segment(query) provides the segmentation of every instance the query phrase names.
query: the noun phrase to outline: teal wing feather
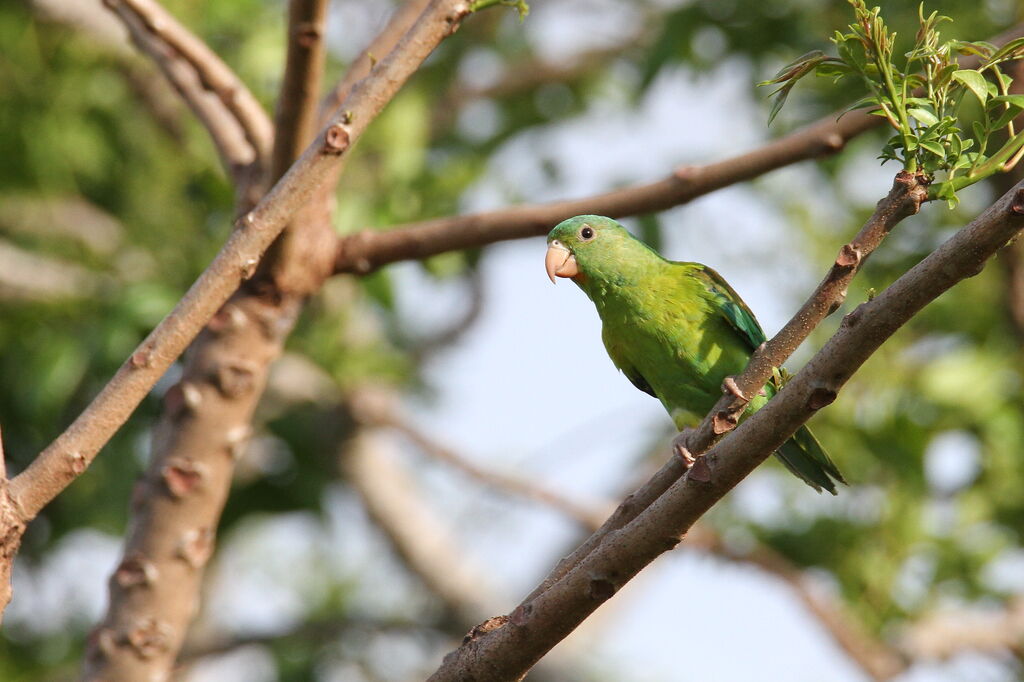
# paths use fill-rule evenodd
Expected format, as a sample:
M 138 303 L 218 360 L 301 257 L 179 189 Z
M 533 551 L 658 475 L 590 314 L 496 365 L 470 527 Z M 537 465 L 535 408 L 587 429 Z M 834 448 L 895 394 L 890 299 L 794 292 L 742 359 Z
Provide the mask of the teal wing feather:
M 781 462 L 795 475 L 820 492 L 823 489 L 836 495 L 835 482 L 847 483 L 829 456 L 808 428 L 804 425 L 775 453 Z M 719 311 L 731 326 L 748 345 L 751 351 L 756 350 L 767 338 L 751 311 L 731 286 L 713 269 L 699 264 L 694 264 L 693 274 L 703 283 Z M 767 387 L 769 395 L 773 395 L 777 387 L 772 380 Z
M 756 350 L 766 339 L 765 334 L 750 309 L 731 286 L 713 269 L 701 264 L 694 263 L 686 265 L 693 266 L 692 275 L 703 283 L 712 300 L 716 303 L 716 307 L 730 325 L 740 336 L 749 347 L 751 351 Z

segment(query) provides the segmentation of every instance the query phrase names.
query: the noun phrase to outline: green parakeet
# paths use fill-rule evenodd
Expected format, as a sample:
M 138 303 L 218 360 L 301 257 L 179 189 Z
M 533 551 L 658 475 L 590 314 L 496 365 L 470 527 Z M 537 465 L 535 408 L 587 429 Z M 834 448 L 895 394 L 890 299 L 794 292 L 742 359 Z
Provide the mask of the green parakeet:
M 659 399 L 679 429 L 696 426 L 721 395 L 723 382 L 744 370 L 752 352 L 767 338 L 747 305 L 716 271 L 699 263 L 667 261 L 611 218 L 584 214 L 562 222 L 549 233 L 545 268 L 554 283 L 556 276 L 570 278 L 593 300 L 603 324 L 602 339 L 612 361 L 637 388 Z M 836 494 L 835 481 L 846 481 L 811 432 L 804 426 L 775 453 L 790 471 L 820 492 L 822 488 Z M 744 414 L 761 408 L 779 387 L 769 382 L 764 393 L 753 398 Z

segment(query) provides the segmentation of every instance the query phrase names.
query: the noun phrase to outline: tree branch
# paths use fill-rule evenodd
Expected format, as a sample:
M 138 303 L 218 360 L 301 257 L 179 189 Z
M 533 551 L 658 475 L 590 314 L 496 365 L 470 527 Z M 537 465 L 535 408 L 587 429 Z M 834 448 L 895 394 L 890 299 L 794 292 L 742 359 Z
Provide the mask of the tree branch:
M 447 656 L 431 680 L 486 678 L 492 680 L 516 679 L 655 557 L 673 548 L 696 520 L 785 441 L 818 410 L 832 402 L 845 382 L 891 335 L 930 302 L 961 280 L 979 273 L 991 256 L 1024 228 L 1024 186 L 1023 182 L 891 285 L 885 292 L 847 315 L 839 331 L 776 396 L 706 454 L 686 476 L 676 481 L 663 495 L 628 524 L 607 537 L 603 543 L 555 583 L 515 609 L 504 625 L 482 634 Z
M 383 231 L 364 231 L 339 238 L 335 272 L 366 273 L 383 265 L 403 260 L 420 259 L 448 251 L 478 247 L 501 241 L 544 235 L 557 223 L 574 215 L 590 213 L 618 217 L 655 212 L 685 203 L 697 197 L 799 161 L 826 156 L 839 151 L 848 140 L 879 124 L 879 119 L 855 110 L 836 122 L 832 114 L 807 127 L 740 156 L 701 166 L 683 166 L 658 182 L 630 187 L 579 199 L 515 207 L 493 211 L 428 220 Z
M 288 33 L 288 46 L 285 70 L 278 99 L 278 106 L 275 118 L 275 134 L 271 167 L 271 177 L 274 182 L 283 175 L 309 142 L 315 132 L 318 110 L 317 106 L 324 68 L 325 46 L 324 35 L 327 0 L 292 0 L 289 4 Z
M 101 448 L 127 418 L 158 379 L 233 292 L 251 274 L 263 252 L 297 209 L 307 200 L 376 115 L 439 42 L 455 31 L 470 9 L 460 0 L 435 0 L 394 49 L 348 96 L 341 110 L 283 178 L 255 208 L 240 219 L 221 251 L 172 311 L 142 343 L 72 425 L 10 482 L 10 502 L 19 525 L 33 518 L 55 496 L 83 472 Z M 4 543 L 0 556 L 14 556 L 9 549 L 20 532 L 9 532 L 18 524 L 9 524 L 0 538 Z M 238 378 L 246 387 L 252 375 L 244 369 L 220 377 L 230 385 Z M 190 410 L 196 395 L 185 390 L 178 394 L 179 404 Z M 118 642 L 127 642 L 129 633 L 120 632 Z M 276 342 L 276 330 L 268 329 L 267 334 Z M 223 323 L 212 334 L 224 329 Z
M 364 274 L 392 262 L 424 258 L 449 251 L 479 247 L 501 241 L 544 235 L 560 221 L 579 214 L 598 214 L 616 218 L 660 211 L 685 203 L 716 190 L 747 180 L 800 161 L 825 157 L 838 152 L 851 139 L 885 121 L 860 109 L 843 114 L 835 112 L 803 128 L 741 155 L 704 165 L 682 166 L 657 182 L 620 189 L 579 199 L 513 207 L 485 212 L 427 220 L 380 231 L 367 230 L 338 238 L 335 272 Z M 992 39 L 993 44 L 1000 45 L 1024 34 L 1024 24 L 1019 24 Z M 961 60 L 962 68 L 972 68 L 978 58 L 969 55 Z
M 245 194 L 267 167 L 273 134 L 272 124 L 261 105 L 235 74 L 217 55 L 154 0 L 106 0 L 106 4 L 123 22 L 139 48 L 150 56 L 200 120 L 211 136 L 229 176 L 233 178 L 240 193 Z
M 355 418 L 367 426 L 388 427 L 404 435 L 424 453 L 484 485 L 518 497 L 536 502 L 562 513 L 587 529 L 595 530 L 606 516 L 602 511 L 576 503 L 560 494 L 526 479 L 480 467 L 417 428 L 400 410 L 395 396 L 375 389 L 361 389 L 350 396 L 347 402 Z
M 908 658 L 871 636 L 838 604 L 812 588 L 802 570 L 768 546 L 759 543 L 750 550 L 738 551 L 730 547 L 716 530 L 705 523 L 696 523 L 687 534 L 685 549 L 702 551 L 729 561 L 751 565 L 784 582 L 808 611 L 862 670 L 874 680 L 888 680 L 906 668 Z M 560 494 L 526 479 L 481 468 L 460 454 L 443 445 L 416 427 L 402 414 L 392 397 L 359 392 L 348 400 L 354 415 L 365 425 L 389 427 L 399 431 L 428 455 L 486 486 L 504 493 L 542 504 L 565 515 L 591 531 L 600 527 L 604 515 L 596 509 L 582 506 Z

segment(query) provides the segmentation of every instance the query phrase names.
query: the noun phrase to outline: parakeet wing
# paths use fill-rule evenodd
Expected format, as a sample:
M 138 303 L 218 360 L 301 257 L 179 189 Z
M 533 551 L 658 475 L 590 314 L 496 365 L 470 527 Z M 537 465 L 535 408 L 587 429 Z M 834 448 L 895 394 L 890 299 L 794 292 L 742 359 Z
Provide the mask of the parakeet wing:
M 693 276 L 703 283 L 716 303 L 723 316 L 749 346 L 750 350 L 754 351 L 766 340 L 766 336 L 749 308 L 731 286 L 713 269 L 705 265 L 693 263 Z

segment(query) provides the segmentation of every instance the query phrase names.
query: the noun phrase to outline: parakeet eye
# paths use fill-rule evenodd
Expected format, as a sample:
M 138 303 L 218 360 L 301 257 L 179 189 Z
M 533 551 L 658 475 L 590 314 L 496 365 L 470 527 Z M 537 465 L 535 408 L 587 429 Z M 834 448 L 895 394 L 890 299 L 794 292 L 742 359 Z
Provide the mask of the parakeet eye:
M 594 236 L 594 230 L 589 226 L 585 225 L 580 231 L 579 235 L 581 240 L 586 241 L 591 240 Z

